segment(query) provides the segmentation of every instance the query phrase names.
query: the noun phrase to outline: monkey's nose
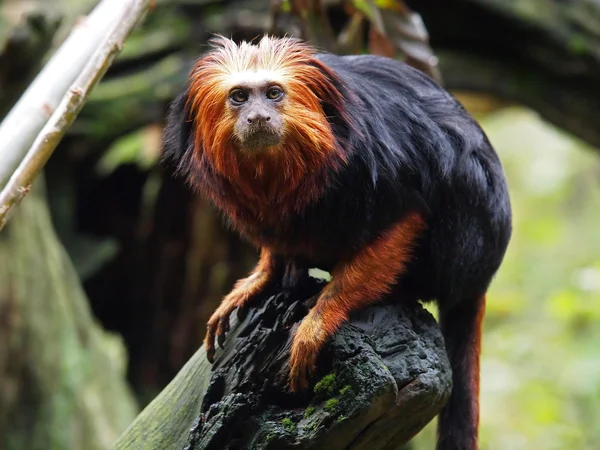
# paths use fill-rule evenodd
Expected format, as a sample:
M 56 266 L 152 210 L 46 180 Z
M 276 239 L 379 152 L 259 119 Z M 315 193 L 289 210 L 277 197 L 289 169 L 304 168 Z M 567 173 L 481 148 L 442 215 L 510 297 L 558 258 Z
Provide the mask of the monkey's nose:
M 271 117 L 268 115 L 256 113 L 257 114 L 252 114 L 247 117 L 247 120 L 248 124 L 262 124 L 270 121 Z

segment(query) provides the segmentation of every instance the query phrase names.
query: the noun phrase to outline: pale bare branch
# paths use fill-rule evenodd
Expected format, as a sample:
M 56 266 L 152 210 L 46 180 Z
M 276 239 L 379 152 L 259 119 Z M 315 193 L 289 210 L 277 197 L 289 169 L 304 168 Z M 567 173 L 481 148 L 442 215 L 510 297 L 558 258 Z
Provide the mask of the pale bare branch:
M 90 92 L 102 77 L 118 53 L 122 50 L 125 40 L 149 8 L 152 0 L 102 0 L 90 14 L 79 23 L 0 125 L 0 141 L 2 145 L 0 152 L 0 187 L 6 183 L 0 195 L 0 231 L 6 223 L 12 211 L 26 194 L 37 175 L 44 166 L 67 130 L 76 118 Z

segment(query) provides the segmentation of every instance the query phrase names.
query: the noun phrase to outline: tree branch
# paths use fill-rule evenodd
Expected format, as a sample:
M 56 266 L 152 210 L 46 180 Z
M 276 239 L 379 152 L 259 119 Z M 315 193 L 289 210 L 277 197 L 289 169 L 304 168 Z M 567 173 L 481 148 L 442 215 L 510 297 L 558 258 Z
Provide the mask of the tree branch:
M 0 140 L 5 146 L 2 150 L 3 162 L 0 166 L 0 185 L 6 185 L 0 195 L 0 230 L 4 227 L 12 211 L 27 193 L 33 181 L 45 164 L 69 127 L 77 116 L 90 92 L 102 77 L 118 53 L 122 50 L 125 40 L 149 8 L 151 0 L 103 0 L 86 19 L 80 22 L 0 125 Z M 21 157 L 22 161 L 9 180 L 8 177 Z
M 429 32 L 432 46 L 439 57 L 446 88 L 453 90 L 466 90 L 490 93 L 509 101 L 519 102 L 533 109 L 549 122 L 576 135 L 592 145 L 600 148 L 600 130 L 596 123 L 600 111 L 600 29 L 597 25 L 600 18 L 600 3 L 596 0 L 583 0 L 576 2 L 553 0 L 523 0 L 512 2 L 497 0 L 457 0 L 450 9 L 445 1 L 433 0 L 425 2 L 408 0 L 412 7 L 421 14 Z
M 218 350 L 213 367 L 207 362 L 203 347 L 196 353 L 163 392 L 151 402 L 113 446 L 113 450 L 168 448 L 184 448 L 188 450 L 238 448 L 289 450 L 324 449 L 395 449 L 408 441 L 438 413 L 449 397 L 452 381 L 442 335 L 433 317 L 418 304 L 410 305 L 387 303 L 368 308 L 354 315 L 349 323 L 341 328 L 322 352 L 311 390 L 297 394 L 290 393 L 287 386 L 287 365 L 294 327 L 305 315 L 311 302 L 322 286 L 314 280 L 293 291 L 284 290 L 266 295 L 239 320 L 234 319 L 223 350 Z
M 584 86 L 567 82 L 549 73 L 543 74 L 525 67 L 480 56 L 475 56 L 457 52 L 441 51 L 437 53 L 440 59 L 440 67 L 444 74 L 447 87 L 455 91 L 466 91 L 491 94 L 503 99 L 526 106 L 538 112 L 543 119 L 573 134 L 594 146 L 600 147 L 600 129 L 597 125 L 600 112 L 600 100 Z

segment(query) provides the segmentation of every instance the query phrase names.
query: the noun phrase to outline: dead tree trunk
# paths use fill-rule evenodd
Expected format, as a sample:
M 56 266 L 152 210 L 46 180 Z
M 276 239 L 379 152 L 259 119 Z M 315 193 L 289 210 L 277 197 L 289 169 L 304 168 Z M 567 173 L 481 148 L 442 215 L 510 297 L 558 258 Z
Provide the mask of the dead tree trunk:
M 59 448 L 99 450 L 107 448 L 134 418 L 137 412 L 136 402 L 125 381 L 126 357 L 122 343 L 118 338 L 105 334 L 91 313 L 88 302 L 72 263 L 56 236 L 46 202 L 44 179 L 39 179 L 10 222 L 0 234 L 0 449 L 7 450 Z M 1 10 L 0 41 L 3 45 L 0 54 L 0 118 L 9 109 L 38 70 L 58 28 L 60 13 L 49 15 L 42 13 L 28 14 L 16 24 L 4 22 L 6 10 Z M 90 1 L 71 2 L 70 13 L 81 12 Z M 22 6 L 12 2 L 17 9 Z
M 268 295 L 254 308 L 250 309 L 239 324 L 234 318 L 232 330 L 211 369 L 202 347 L 163 392 L 142 413 L 119 440 L 114 449 L 184 448 L 188 450 L 231 449 L 395 449 L 407 442 L 438 413 L 447 400 L 451 389 L 451 373 L 441 334 L 433 316 L 418 304 L 407 306 L 384 304 L 372 307 L 358 314 L 338 332 L 320 356 L 317 373 L 309 390 L 300 394 L 291 394 L 286 387 L 287 366 L 292 330 L 307 312 L 308 305 L 322 285 L 312 279 L 307 285 L 297 291 L 283 291 Z
M 0 236 L 0 448 L 7 450 L 57 448 L 103 450 L 125 429 L 137 412 L 136 404 L 124 378 L 125 355 L 121 341 L 104 333 L 91 314 L 87 300 L 70 261 L 53 230 L 45 199 L 43 179 L 39 179 Z

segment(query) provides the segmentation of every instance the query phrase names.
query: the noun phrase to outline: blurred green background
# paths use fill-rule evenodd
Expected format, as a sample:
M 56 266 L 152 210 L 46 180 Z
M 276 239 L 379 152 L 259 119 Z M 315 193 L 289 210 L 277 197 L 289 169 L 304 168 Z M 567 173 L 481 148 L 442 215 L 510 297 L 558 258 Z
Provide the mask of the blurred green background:
M 200 345 L 206 320 L 237 278 L 245 275 L 256 259 L 256 252 L 225 228 L 206 200 L 191 195 L 186 186 L 157 164 L 162 124 L 168 104 L 182 88 L 188 69 L 213 31 L 239 39 L 250 39 L 272 27 L 268 1 L 157 0 L 153 11 L 127 41 L 125 49 L 96 89 L 48 164 L 41 180 L 46 191 L 34 193 L 0 237 L 0 450 L 28 448 L 95 449 L 118 436 L 142 407 L 158 394 Z M 514 231 L 507 255 L 489 294 L 484 329 L 481 383 L 481 450 L 588 450 L 600 448 L 600 107 L 600 5 L 592 0 L 580 2 L 463 0 L 448 8 L 444 1 L 377 2 L 401 8 L 382 11 L 387 35 L 375 35 L 366 2 L 330 2 L 326 12 L 338 41 L 323 33 L 322 12 L 312 10 L 305 21 L 283 13 L 275 22 L 277 32 L 302 33 L 325 48 L 347 52 L 376 52 L 398 57 L 441 79 L 479 120 L 502 159 L 508 179 L 514 214 Z M 79 17 L 97 2 L 89 0 L 6 0 L 0 3 L 0 117 L 4 116 Z M 432 449 L 435 437 L 435 420 L 414 439 L 413 450 Z M 286 12 L 293 6 L 309 3 L 283 2 Z M 348 27 L 358 15 L 361 27 Z M 68 425 L 56 427 L 49 417 Z M 61 299 L 73 297 L 73 303 L 61 303 Z
M 490 290 L 484 324 L 481 375 L 481 448 L 492 450 L 508 449 L 589 450 L 600 449 L 600 288 L 600 162 L 595 149 L 541 120 L 534 111 L 518 107 L 508 108 L 477 116 L 502 160 L 508 180 L 514 214 L 514 234 L 504 262 Z M 433 449 L 434 428 L 432 423 L 416 440 L 416 449 Z

